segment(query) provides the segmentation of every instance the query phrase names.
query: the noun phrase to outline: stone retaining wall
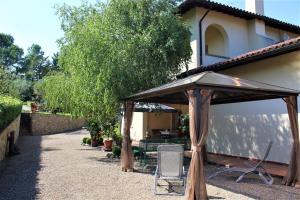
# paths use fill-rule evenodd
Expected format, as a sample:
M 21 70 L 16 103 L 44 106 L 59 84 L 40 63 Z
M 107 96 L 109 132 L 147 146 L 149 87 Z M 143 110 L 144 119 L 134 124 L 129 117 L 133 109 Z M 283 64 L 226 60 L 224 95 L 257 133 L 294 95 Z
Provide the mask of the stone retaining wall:
M 11 131 L 14 131 L 15 133 L 15 143 L 16 143 L 19 136 L 20 120 L 20 114 L 14 121 L 9 124 L 5 129 L 0 132 L 0 161 L 4 159 L 7 151 L 7 139 Z
M 27 134 L 28 135 L 42 135 L 53 134 L 70 131 L 76 130 L 81 128 L 86 125 L 86 124 L 85 120 L 81 119 L 76 119 L 69 116 L 51 114 L 33 113 L 23 113 L 22 116 L 22 120 L 27 118 L 26 122 L 27 124 L 26 126 L 30 129 Z M 29 115 L 25 117 L 23 115 Z M 24 130 L 23 126 L 21 130 Z M 26 124 L 22 122 L 21 124 Z

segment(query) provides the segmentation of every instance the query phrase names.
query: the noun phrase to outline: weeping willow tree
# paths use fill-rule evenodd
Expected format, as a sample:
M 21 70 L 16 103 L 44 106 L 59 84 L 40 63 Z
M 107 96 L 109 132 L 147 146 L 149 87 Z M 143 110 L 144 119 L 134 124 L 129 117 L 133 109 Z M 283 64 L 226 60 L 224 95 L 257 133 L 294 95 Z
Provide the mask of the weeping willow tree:
M 189 27 L 181 21 L 180 16 L 175 14 L 178 1 L 174 0 L 111 0 L 106 3 L 89 4 L 85 3 L 78 7 L 63 6 L 58 8 L 57 12 L 61 20 L 61 26 L 64 32 L 64 36 L 59 42 L 61 50 L 59 60 L 62 72 L 46 77 L 43 82 L 44 97 L 51 108 L 60 107 L 76 116 L 82 116 L 88 119 L 103 123 L 115 118 L 120 110 L 121 98 L 146 89 L 160 85 L 173 79 L 179 73 L 181 69 L 187 67 L 191 55 Z

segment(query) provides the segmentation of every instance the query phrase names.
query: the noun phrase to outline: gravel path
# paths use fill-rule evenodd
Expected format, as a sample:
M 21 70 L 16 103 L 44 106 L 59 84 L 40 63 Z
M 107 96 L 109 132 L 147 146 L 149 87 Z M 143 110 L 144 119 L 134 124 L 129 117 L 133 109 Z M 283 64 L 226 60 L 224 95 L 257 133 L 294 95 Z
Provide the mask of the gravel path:
M 119 160 L 109 159 L 105 157 L 106 153 L 93 148 L 80 145 L 82 138 L 88 133 L 84 131 L 79 131 L 68 133 L 38 137 L 40 136 L 24 136 L 20 138 L 19 144 L 22 154 L 6 160 L 7 166 L 3 173 L 0 176 L 0 200 L 23 200 L 32 199 L 55 200 L 68 199 L 72 200 L 103 199 L 129 200 L 152 199 L 164 200 L 167 199 L 184 199 L 183 197 L 173 196 L 157 196 L 153 195 L 153 175 L 146 173 L 125 173 L 121 171 Z M 238 184 L 232 181 L 234 178 L 225 176 L 220 179 L 211 180 L 207 186 L 210 199 L 271 199 L 281 199 L 282 196 L 274 196 L 274 192 L 280 189 L 279 193 L 283 195 L 285 191 L 290 195 L 283 199 L 294 199 L 294 197 L 300 197 L 298 190 L 289 191 L 288 187 L 275 186 L 271 188 L 267 188 L 261 184 L 254 184 L 252 178 L 250 183 Z M 259 193 L 259 188 L 267 194 L 271 192 L 272 198 L 262 198 Z M 207 169 L 208 173 L 214 170 L 214 166 Z M 249 188 L 252 192 L 248 192 Z

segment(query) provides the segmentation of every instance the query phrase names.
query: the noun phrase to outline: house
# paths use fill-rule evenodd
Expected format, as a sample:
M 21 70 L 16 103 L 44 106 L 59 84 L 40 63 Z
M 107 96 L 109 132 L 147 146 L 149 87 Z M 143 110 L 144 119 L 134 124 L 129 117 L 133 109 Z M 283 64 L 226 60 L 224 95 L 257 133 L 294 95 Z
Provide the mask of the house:
M 187 0 L 179 6 L 179 11 L 185 22 L 189 24 L 191 33 L 191 45 L 193 52 L 189 69 L 191 70 L 178 75 L 178 79 L 205 71 L 212 71 L 238 77 L 282 86 L 293 89 L 300 90 L 300 27 L 264 16 L 264 0 L 246 0 L 246 11 L 211 1 L 199 0 Z M 210 128 L 207 141 L 207 151 L 216 154 L 244 157 L 252 157 L 259 158 L 263 153 L 269 140 L 275 141 L 267 160 L 284 164 L 289 162 L 292 139 L 285 102 L 281 100 L 266 101 L 219 105 L 212 106 Z M 136 131 L 137 121 L 142 119 L 134 113 L 132 126 L 132 130 L 143 137 L 150 131 L 144 117 L 141 131 Z M 162 124 L 171 124 L 172 117 L 166 114 L 165 118 L 152 119 L 153 123 L 156 119 Z M 181 105 L 167 105 L 176 109 L 181 113 L 188 113 L 188 107 Z M 173 121 L 178 121 L 178 115 L 173 115 Z M 175 129 L 169 125 L 169 128 L 161 126 L 161 129 Z

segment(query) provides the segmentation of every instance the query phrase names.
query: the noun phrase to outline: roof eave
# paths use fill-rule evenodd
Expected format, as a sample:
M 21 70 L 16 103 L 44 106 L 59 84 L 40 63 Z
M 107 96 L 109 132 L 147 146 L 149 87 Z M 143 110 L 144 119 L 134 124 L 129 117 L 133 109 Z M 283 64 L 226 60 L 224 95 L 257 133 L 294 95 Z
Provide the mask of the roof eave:
M 178 6 L 178 14 L 182 15 L 189 11 L 190 10 L 197 7 L 201 7 L 219 12 L 237 17 L 242 18 L 249 20 L 253 19 L 257 19 L 265 21 L 265 24 L 275 28 L 277 28 L 291 32 L 295 33 L 300 34 L 300 27 L 296 25 L 288 23 L 272 18 L 266 16 L 253 13 L 237 8 L 233 7 L 223 4 L 215 2 L 206 1 L 200 0 L 187 0 L 182 3 L 182 4 Z

